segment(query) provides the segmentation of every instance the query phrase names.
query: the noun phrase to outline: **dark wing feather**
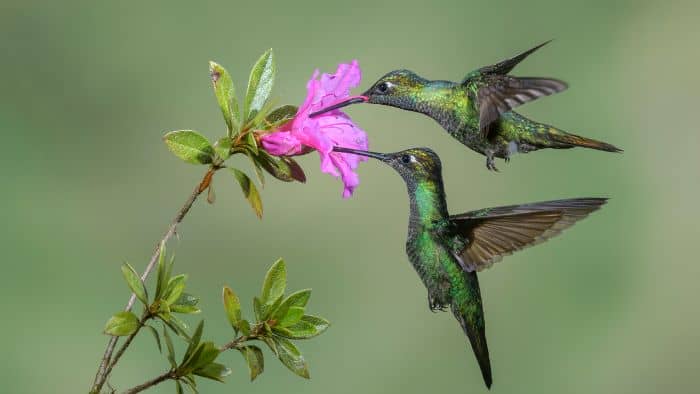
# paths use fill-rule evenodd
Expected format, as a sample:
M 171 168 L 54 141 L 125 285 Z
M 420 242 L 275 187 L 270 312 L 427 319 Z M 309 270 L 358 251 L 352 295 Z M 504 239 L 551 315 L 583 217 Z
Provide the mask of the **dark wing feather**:
M 545 241 L 557 235 L 562 231 L 601 207 L 608 200 L 604 198 L 580 198 L 483 209 L 449 217 L 458 236 L 466 238 L 467 242 L 465 247 L 455 253 L 461 258 L 464 268 L 470 271 L 480 271 L 499 261 L 505 256 L 522 249 Z
M 477 98 L 480 114 L 480 131 L 483 138 L 487 137 L 490 124 L 499 118 L 501 114 L 509 111 L 516 107 L 539 98 L 561 92 L 567 88 L 567 84 L 561 80 L 545 78 L 513 77 L 508 76 L 486 76 L 479 85 L 483 85 L 477 91 Z
M 503 75 L 507 74 L 518 64 L 531 54 L 537 50 L 551 42 L 551 40 L 547 40 L 549 41 L 544 42 L 515 56 L 492 65 L 485 66 L 480 69 L 479 70 L 481 74 L 496 74 Z

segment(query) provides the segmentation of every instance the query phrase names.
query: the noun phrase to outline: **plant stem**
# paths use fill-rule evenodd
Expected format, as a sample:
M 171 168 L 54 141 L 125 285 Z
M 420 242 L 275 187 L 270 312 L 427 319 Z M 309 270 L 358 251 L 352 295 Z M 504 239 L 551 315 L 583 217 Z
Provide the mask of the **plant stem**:
M 128 390 L 123 394 L 132 394 L 140 392 L 156 385 L 168 379 L 179 379 L 174 370 L 169 370 L 161 375 Z M 232 340 L 219 348 L 220 353 L 232 349 L 237 349 L 239 345 L 247 341 L 257 339 L 256 335 L 251 334 L 247 336 L 241 336 Z M 115 356 L 115 363 L 120 355 L 118 352 Z
M 175 373 L 171 370 L 153 379 L 143 383 L 128 390 L 123 393 L 126 394 L 131 394 L 138 393 L 154 386 L 167 380 L 172 379 L 176 379 Z
M 236 338 L 230 342 L 220 347 L 219 350 L 221 352 L 236 348 L 242 343 L 253 339 L 256 339 L 258 337 L 250 335 L 252 336 L 243 336 Z
M 182 221 L 200 194 L 209 187 L 213 174 L 219 168 L 210 168 L 201 181 L 177 213 L 163 237 L 156 245 L 154 252 L 146 268 L 141 276 L 141 281 L 145 281 L 155 266 L 161 252 L 161 246 L 169 240 L 176 232 L 177 227 Z M 111 363 L 112 355 L 119 337 L 113 335 L 109 341 L 106 349 L 101 361 L 90 392 L 92 394 L 98 394 L 106 381 L 111 370 L 117 360 Z M 136 295 L 132 293 L 130 298 L 125 308 L 126 311 L 130 311 L 135 303 Z M 126 346 L 131 342 L 128 338 Z

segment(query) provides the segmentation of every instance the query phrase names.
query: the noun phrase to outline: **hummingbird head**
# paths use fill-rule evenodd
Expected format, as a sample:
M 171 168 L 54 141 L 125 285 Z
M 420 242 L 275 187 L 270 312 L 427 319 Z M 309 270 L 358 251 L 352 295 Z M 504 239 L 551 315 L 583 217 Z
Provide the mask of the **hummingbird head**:
M 426 85 L 428 81 L 409 70 L 396 70 L 386 74 L 377 81 L 365 92 L 361 95 L 367 98 L 366 102 L 376 104 L 386 105 L 408 110 L 415 110 L 417 99 L 421 91 Z
M 413 148 L 393 153 L 381 153 L 352 149 L 335 146 L 334 151 L 338 152 L 355 154 L 377 159 L 387 164 L 399 173 L 409 186 L 409 189 L 419 183 L 426 182 L 434 182 L 441 183 L 441 162 L 439 157 L 435 152 L 428 148 Z
M 377 81 L 366 91 L 360 95 L 348 99 L 310 114 L 311 118 L 329 111 L 345 107 L 352 104 L 367 102 L 368 103 L 387 105 L 407 110 L 415 111 L 421 91 L 429 81 L 408 70 L 396 70 L 386 74 Z

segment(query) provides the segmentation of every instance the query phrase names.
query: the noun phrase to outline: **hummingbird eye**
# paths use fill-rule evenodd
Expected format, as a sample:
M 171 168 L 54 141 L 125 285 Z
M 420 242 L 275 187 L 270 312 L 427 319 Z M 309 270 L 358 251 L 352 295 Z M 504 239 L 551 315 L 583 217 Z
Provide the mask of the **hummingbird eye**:
M 387 93 L 392 85 L 388 82 L 382 82 L 378 84 L 375 89 L 377 93 Z
M 402 155 L 400 159 L 401 159 L 402 163 L 407 164 L 411 163 L 411 162 L 415 161 L 415 157 L 414 159 L 411 155 L 405 154 L 403 155 Z

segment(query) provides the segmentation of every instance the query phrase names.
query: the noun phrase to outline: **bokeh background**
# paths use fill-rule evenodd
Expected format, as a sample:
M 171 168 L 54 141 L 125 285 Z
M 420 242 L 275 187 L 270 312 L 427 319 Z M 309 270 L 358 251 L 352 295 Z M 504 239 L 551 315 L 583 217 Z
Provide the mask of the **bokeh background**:
M 160 139 L 167 130 L 193 128 L 212 138 L 222 135 L 224 126 L 208 80 L 207 60 L 217 60 L 228 69 L 242 92 L 252 63 L 267 47 L 275 50 L 279 70 L 275 94 L 279 103 L 299 103 L 305 97 L 305 83 L 315 68 L 333 72 L 337 63 L 358 58 L 364 71 L 363 89 L 392 68 L 409 68 L 429 78 L 458 80 L 471 69 L 503 59 L 552 37 L 556 39 L 517 68 L 516 74 L 554 76 L 570 82 L 570 90 L 520 108 L 527 116 L 624 147 L 622 156 L 587 150 L 547 151 L 517 156 L 497 174 L 486 172 L 483 158 L 458 144 L 427 117 L 376 106 L 355 106 L 347 111 L 369 133 L 373 150 L 390 151 L 413 146 L 430 146 L 442 155 L 450 210 L 455 213 L 483 207 L 578 196 L 611 196 L 605 208 L 555 240 L 510 257 L 481 276 L 494 376 L 493 393 L 617 393 L 698 392 L 700 359 L 698 292 L 699 176 L 697 113 L 700 3 L 691 1 L 561 1 L 241 2 L 35 2 L 4 0 L 0 6 L 0 85 L 1 179 L 2 307 L 0 380 L 6 393 L 86 393 L 107 340 L 100 332 L 108 316 L 122 308 L 128 296 L 118 268 L 125 259 L 142 270 L 156 241 L 203 171 L 171 156 Z M 241 356 L 231 353 L 221 357 L 234 370 L 228 384 L 201 383 L 202 393 L 364 393 L 486 392 L 464 335 L 449 313 L 429 313 L 425 291 L 403 253 L 408 207 L 403 183 L 391 170 L 371 161 L 360 168 L 362 183 L 353 198 L 342 201 L 340 182 L 320 172 L 316 154 L 299 159 L 307 172 L 307 185 L 269 181 L 262 193 L 266 216 L 260 222 L 247 206 L 233 180 L 223 173 L 216 175 L 218 201 L 213 207 L 199 201 L 169 247 L 177 254 L 176 271 L 190 273 L 190 289 L 201 297 L 209 336 L 222 344 L 230 334 L 220 302 L 220 287 L 231 284 L 245 301 L 252 299 L 268 266 L 281 255 L 287 260 L 290 288 L 314 288 L 310 309 L 333 321 L 326 335 L 300 345 L 311 367 L 312 380 L 298 379 L 270 357 L 264 375 L 251 385 Z M 160 373 L 167 364 L 146 333 L 137 339 L 110 382 L 122 390 Z M 152 392 L 172 392 L 175 386 L 167 382 Z

